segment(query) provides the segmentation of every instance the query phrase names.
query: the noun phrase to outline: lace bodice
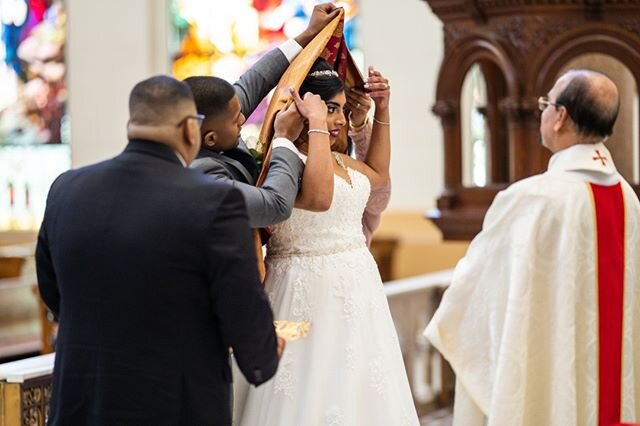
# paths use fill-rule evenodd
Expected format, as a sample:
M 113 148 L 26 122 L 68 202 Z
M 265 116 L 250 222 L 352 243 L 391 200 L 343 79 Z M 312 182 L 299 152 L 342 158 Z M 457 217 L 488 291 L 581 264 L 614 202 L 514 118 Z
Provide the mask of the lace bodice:
M 365 246 L 365 239 L 362 228 L 362 217 L 370 192 L 370 184 L 368 178 L 360 172 L 347 168 L 347 172 L 351 181 L 351 185 L 344 179 L 334 174 L 334 193 L 331 207 L 326 212 L 314 212 L 298 209 L 294 209 L 290 218 L 286 221 L 274 226 L 272 235 L 268 244 L 268 257 L 274 257 L 301 255 L 318 255 L 331 254 Z

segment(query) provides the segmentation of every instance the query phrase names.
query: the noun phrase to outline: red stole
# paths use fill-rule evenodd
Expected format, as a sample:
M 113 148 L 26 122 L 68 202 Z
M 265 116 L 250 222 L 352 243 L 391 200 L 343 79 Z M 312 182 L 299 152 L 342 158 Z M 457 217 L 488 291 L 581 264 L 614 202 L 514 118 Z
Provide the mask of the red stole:
M 589 183 L 593 198 L 595 213 L 597 261 L 598 338 L 598 426 L 611 426 L 621 421 L 622 379 L 622 352 L 624 312 L 625 218 L 624 200 L 621 184 L 606 186 Z

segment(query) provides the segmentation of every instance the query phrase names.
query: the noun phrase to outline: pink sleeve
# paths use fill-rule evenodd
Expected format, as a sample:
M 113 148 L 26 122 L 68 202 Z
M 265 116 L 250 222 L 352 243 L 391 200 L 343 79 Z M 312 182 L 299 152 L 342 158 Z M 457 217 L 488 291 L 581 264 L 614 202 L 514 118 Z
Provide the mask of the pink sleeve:
M 379 225 L 381 217 L 381 213 L 385 210 L 389 202 L 391 191 L 391 180 L 386 186 L 371 192 L 362 220 L 364 234 L 368 245 L 371 244 L 372 235 Z M 355 146 L 356 159 L 360 161 L 364 161 L 369 148 L 372 129 L 372 125 L 370 122 L 364 129 L 358 132 L 349 131 L 349 135 L 352 139 Z

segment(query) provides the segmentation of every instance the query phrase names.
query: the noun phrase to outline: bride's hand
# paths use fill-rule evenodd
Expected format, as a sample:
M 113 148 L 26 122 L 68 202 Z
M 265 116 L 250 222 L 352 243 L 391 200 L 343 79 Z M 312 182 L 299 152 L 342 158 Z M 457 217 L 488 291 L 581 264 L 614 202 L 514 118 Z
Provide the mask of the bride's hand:
M 310 125 L 314 124 L 316 128 L 320 123 L 326 126 L 327 112 L 327 107 L 325 103 L 319 95 L 313 94 L 310 92 L 305 93 L 304 98 L 300 97 L 297 91 L 290 89 L 290 93 L 300 114 L 307 120 Z
M 368 72 L 368 77 L 365 83 L 365 88 L 369 91 L 368 94 L 373 100 L 376 106 L 376 111 L 385 110 L 389 108 L 390 87 L 386 78 L 377 70 L 370 65 Z

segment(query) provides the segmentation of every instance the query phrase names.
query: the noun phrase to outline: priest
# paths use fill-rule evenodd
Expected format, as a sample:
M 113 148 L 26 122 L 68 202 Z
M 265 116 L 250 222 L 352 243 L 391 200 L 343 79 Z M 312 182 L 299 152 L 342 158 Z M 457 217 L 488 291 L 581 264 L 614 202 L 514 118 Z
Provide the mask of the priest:
M 634 191 L 618 172 L 604 142 L 611 133 L 618 113 L 619 102 L 617 87 L 606 75 L 590 70 L 570 70 L 559 78 L 549 93 L 538 100 L 541 116 L 540 129 L 542 144 L 553 153 L 546 172 L 516 183 L 497 195 L 485 218 L 482 231 L 472 242 L 466 255 L 457 266 L 452 282 L 425 334 L 450 363 L 457 376 L 454 425 L 512 425 L 603 426 L 640 422 L 640 204 Z

